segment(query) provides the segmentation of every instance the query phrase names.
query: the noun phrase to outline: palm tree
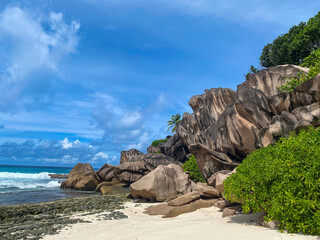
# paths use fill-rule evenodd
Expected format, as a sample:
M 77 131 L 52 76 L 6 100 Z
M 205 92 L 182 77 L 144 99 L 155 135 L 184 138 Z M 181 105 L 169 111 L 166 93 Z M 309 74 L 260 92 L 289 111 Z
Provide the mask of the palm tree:
M 167 123 L 168 127 L 169 125 L 168 130 L 172 128 L 172 132 L 173 134 L 176 130 L 177 125 L 181 122 L 181 115 L 179 114 L 175 114 L 177 115 L 172 115 L 171 120 L 170 119 Z

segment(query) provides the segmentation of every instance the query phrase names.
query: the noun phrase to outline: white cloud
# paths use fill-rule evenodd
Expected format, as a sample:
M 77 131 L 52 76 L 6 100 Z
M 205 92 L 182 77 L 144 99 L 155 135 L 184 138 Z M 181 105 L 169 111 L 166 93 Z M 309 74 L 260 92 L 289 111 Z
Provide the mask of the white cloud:
M 142 117 L 141 113 L 137 112 L 130 112 L 125 114 L 124 115 L 120 120 L 119 123 L 121 126 L 122 127 L 130 127 L 135 126 L 142 121 Z
M 77 138 L 77 140 L 73 142 L 69 142 L 69 139 L 68 138 L 64 138 L 64 140 L 60 141 L 61 145 L 63 149 L 67 149 L 75 147 L 78 147 L 82 144 L 81 143 Z
M 78 42 L 78 38 L 77 33 L 81 24 L 77 21 L 73 21 L 69 24 L 64 22 L 62 13 L 51 12 L 48 16 L 44 15 L 36 15 L 28 10 L 17 7 L 6 7 L 0 14 L 0 42 L 1 46 L 0 57 L 0 93 L 0 110 L 8 110 L 14 105 L 18 103 L 23 104 L 33 103 L 33 98 L 32 94 L 47 94 L 48 90 L 48 85 L 50 85 L 50 77 L 43 77 L 47 74 L 52 73 L 59 74 L 58 69 L 58 64 L 61 58 L 70 53 L 75 52 Z M 39 88 L 39 84 L 47 87 Z

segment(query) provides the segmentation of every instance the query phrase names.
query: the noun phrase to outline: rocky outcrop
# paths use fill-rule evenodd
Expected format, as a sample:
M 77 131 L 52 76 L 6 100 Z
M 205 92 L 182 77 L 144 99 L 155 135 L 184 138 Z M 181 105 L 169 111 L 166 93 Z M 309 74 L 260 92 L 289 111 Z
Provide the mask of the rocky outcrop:
M 195 96 L 190 99 L 189 104 L 195 113 L 191 114 L 185 113 L 181 122 L 177 127 L 177 133 L 182 141 L 186 144 L 190 152 L 195 155 L 199 169 L 206 180 L 216 172 L 222 170 L 233 170 L 246 156 L 257 148 L 264 147 L 275 142 L 281 136 L 287 136 L 290 131 L 298 131 L 309 126 L 319 126 L 320 112 L 319 113 L 320 91 L 320 77 L 318 76 L 309 81 L 304 83 L 298 87 L 291 93 L 279 93 L 277 88 L 286 82 L 288 76 L 296 76 L 300 71 L 308 73 L 308 69 L 292 65 L 283 65 L 265 69 L 257 74 L 250 74 L 247 80 L 239 86 L 236 92 L 232 90 L 222 88 L 206 90 L 204 95 Z
M 170 164 L 167 166 L 161 165 L 139 180 L 135 182 L 130 185 L 130 189 L 131 195 L 135 198 L 142 198 L 150 200 L 151 202 L 158 201 L 163 201 L 173 199 L 179 195 L 187 193 L 192 191 L 193 187 L 193 183 L 188 177 L 188 175 L 183 172 L 181 167 L 175 164 Z
M 192 212 L 197 210 L 201 208 L 206 208 L 210 207 L 214 205 L 214 203 L 218 201 L 218 199 L 197 199 L 197 200 L 190 202 L 190 203 L 179 206 L 171 206 L 167 204 L 160 204 L 153 206 L 149 206 L 144 212 L 145 214 L 152 215 L 162 215 L 163 218 L 170 218 L 178 216 L 182 214 Z
M 47 174 L 49 175 L 51 179 L 67 179 L 68 178 L 68 174 Z
M 99 183 L 100 182 L 100 178 L 94 171 L 90 164 L 86 163 L 85 164 L 79 163 L 70 171 L 68 175 L 68 179 L 61 184 L 61 188 L 69 188 L 79 190 L 93 191 Z
M 101 181 L 109 182 L 112 181 L 113 177 L 114 177 L 113 172 L 114 166 L 106 164 L 105 164 L 96 172 L 99 177 L 100 177 Z
M 145 154 L 140 151 L 135 149 L 133 149 L 126 151 L 122 151 L 121 153 L 120 164 L 123 163 L 131 161 L 131 159 L 136 157 L 139 156 L 140 156 Z
M 152 153 L 148 153 L 148 154 L 132 156 L 129 162 L 122 163 L 114 168 L 114 174 L 115 178 L 121 182 L 126 183 L 132 183 L 137 181 L 148 173 L 156 168 L 161 165 L 167 165 L 173 163 L 180 165 L 182 164 L 178 162 L 172 158 L 163 154 Z
M 161 152 L 160 147 L 158 146 L 152 146 L 152 145 L 147 148 L 147 153 L 157 153 Z
M 161 152 L 168 156 L 172 157 L 173 158 L 177 161 L 184 163 L 187 159 L 187 155 L 189 152 L 187 147 L 179 137 L 177 134 L 174 134 L 173 136 L 168 139 L 168 141 L 159 147 Z

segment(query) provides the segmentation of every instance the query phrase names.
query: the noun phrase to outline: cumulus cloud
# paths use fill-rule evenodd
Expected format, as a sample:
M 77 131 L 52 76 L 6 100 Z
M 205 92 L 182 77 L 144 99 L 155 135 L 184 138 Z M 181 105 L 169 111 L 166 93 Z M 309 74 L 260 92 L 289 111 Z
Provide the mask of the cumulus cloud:
M 72 21 L 68 24 L 64 21 L 62 13 L 51 12 L 48 16 L 44 14 L 38 15 L 23 8 L 10 6 L 4 9 L 0 14 L 0 42 L 1 46 L 0 57 L 0 62 L 2 66 L 0 68 L 0 111 L 11 111 L 19 105 L 32 105 L 36 102 L 48 102 L 50 99 L 49 89 L 52 81 L 51 73 L 59 74 L 58 68 L 58 64 L 61 58 L 75 51 L 79 41 L 77 33 L 81 24 L 77 21 Z
M 61 141 L 36 141 L 28 140 L 22 143 L 6 142 L 0 145 L 0 149 L 1 163 L 10 164 L 11 160 L 16 164 L 23 164 L 27 163 L 38 164 L 48 163 L 49 164 L 74 166 L 78 162 L 85 162 L 90 163 L 94 166 L 99 167 L 106 163 L 113 164 L 117 164 L 118 156 L 112 153 L 108 154 L 102 151 L 98 148 L 90 145 L 86 143 L 82 143 L 78 140 L 71 142 L 66 138 Z
M 93 118 L 98 128 L 104 130 L 104 135 L 100 141 L 93 142 L 93 144 L 101 146 L 108 150 L 113 149 L 117 151 L 127 150 L 134 148 L 144 151 L 153 139 L 155 134 L 151 129 L 150 125 L 153 125 L 152 118 L 163 108 L 169 104 L 165 99 L 165 95 L 161 94 L 152 102 L 150 102 L 147 106 L 143 107 L 127 104 L 109 95 L 100 93 L 95 95 L 96 106 L 93 110 Z
M 67 149 L 75 147 L 79 147 L 81 144 L 81 143 L 78 139 L 73 142 L 69 142 L 69 139 L 68 138 L 64 138 L 64 140 L 60 142 L 62 147 L 62 148 Z

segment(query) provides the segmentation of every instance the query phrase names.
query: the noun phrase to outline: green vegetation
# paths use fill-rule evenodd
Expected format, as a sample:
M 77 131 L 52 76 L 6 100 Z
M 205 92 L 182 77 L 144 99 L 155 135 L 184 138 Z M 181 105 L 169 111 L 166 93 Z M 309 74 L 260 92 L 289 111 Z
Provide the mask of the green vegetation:
M 288 92 L 293 91 L 296 87 L 309 80 L 313 78 L 318 74 L 320 73 L 320 49 L 318 49 L 313 52 L 307 57 L 306 57 L 301 65 L 301 66 L 310 68 L 310 69 L 307 75 L 301 72 L 298 73 L 296 77 L 289 77 L 289 82 L 288 80 L 285 84 L 278 88 L 280 92 Z
M 183 164 L 183 168 L 184 172 L 188 171 L 189 173 L 190 179 L 194 181 L 195 182 L 206 182 L 203 178 L 201 174 L 197 164 L 196 159 L 193 154 L 192 154 L 187 161 Z
M 260 65 L 263 67 L 270 67 L 278 65 L 287 64 L 294 64 L 299 65 L 302 63 L 303 59 L 310 55 L 314 51 L 320 47 L 320 12 L 314 17 L 309 19 L 308 23 L 302 22 L 297 26 L 293 26 L 287 34 L 281 35 L 277 38 L 271 43 L 265 46 L 260 57 Z
M 249 69 L 249 72 L 246 74 L 245 75 L 246 80 L 247 80 L 249 75 L 252 74 L 256 74 L 260 72 L 262 70 L 258 68 L 255 68 L 252 64 Z
M 153 141 L 151 145 L 155 147 L 158 147 L 160 143 L 165 143 L 169 140 L 167 139 L 161 139 Z
M 224 182 L 225 188 L 225 195 L 229 200 L 243 203 L 243 209 L 245 213 L 254 212 L 267 212 L 266 220 L 278 221 L 281 230 L 285 229 L 289 232 L 301 232 L 316 235 L 320 235 L 320 129 L 312 129 L 302 131 L 299 135 L 292 133 L 288 139 L 282 138 L 275 145 L 256 150 L 246 157 L 242 164 L 237 168 L 237 172 L 233 174 Z
M 181 115 L 179 114 L 175 114 L 177 115 L 172 115 L 171 120 L 170 119 L 167 123 L 168 127 L 169 125 L 168 130 L 172 128 L 172 132 L 173 134 L 176 130 L 177 125 L 181 122 Z

